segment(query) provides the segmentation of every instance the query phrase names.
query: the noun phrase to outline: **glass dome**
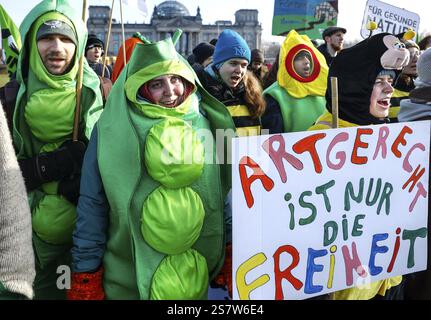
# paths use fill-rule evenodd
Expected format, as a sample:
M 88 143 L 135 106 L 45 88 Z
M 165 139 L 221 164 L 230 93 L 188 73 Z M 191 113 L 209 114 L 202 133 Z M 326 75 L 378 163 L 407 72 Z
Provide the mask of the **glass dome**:
M 157 6 L 157 12 L 159 16 L 166 17 L 188 16 L 190 16 L 190 14 L 188 10 L 184 5 L 177 1 L 166 1 L 161 3 L 161 4 Z

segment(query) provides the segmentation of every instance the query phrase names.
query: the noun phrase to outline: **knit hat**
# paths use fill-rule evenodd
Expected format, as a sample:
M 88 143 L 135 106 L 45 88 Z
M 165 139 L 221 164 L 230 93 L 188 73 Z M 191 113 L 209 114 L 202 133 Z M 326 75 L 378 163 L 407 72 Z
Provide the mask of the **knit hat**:
M 67 24 L 66 22 L 58 20 L 51 20 L 44 22 L 39 28 L 36 35 L 36 41 L 39 41 L 40 39 L 53 34 L 66 36 L 68 38 L 76 45 L 77 45 L 77 38 L 75 33 L 72 27 Z
M 87 51 L 95 47 L 101 47 L 103 51 L 104 49 L 104 42 L 98 38 L 95 34 L 89 34 L 88 37 L 85 49 L 85 53 L 86 55 Z
M 420 87 L 431 86 L 431 48 L 430 48 L 426 50 L 420 55 L 420 56 L 417 62 L 417 66 L 418 76 L 415 81 L 415 86 Z
M 394 79 L 395 81 L 396 76 L 397 76 L 394 70 L 384 69 L 382 69 L 378 74 L 376 78 L 379 77 L 387 75 L 391 76 L 393 80 Z
M 193 53 L 195 58 L 195 62 L 202 64 L 205 60 L 213 55 L 215 48 L 214 46 L 208 43 L 204 42 L 201 42 L 203 43 L 199 43 L 193 50 Z
M 254 62 L 264 63 L 264 56 L 262 51 L 258 49 L 253 49 L 251 52 L 251 61 Z
M 230 59 L 237 58 L 241 58 L 246 59 L 250 64 L 251 57 L 251 53 L 249 47 L 246 42 L 237 32 L 230 30 L 224 30 L 220 35 L 216 44 L 214 53 L 213 58 L 213 63 L 218 69 L 222 63 Z

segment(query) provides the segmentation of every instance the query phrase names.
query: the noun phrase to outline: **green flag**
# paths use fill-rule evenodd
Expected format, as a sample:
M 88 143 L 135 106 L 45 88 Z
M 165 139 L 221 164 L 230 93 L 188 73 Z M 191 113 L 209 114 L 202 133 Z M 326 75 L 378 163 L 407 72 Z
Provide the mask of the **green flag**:
M 0 36 L 0 47 L 2 53 L 1 56 L 2 63 L 7 64 L 9 76 L 10 76 L 16 71 L 19 51 L 21 47 L 21 40 L 19 30 L 12 20 L 0 4 L 0 27 L 1 31 Z

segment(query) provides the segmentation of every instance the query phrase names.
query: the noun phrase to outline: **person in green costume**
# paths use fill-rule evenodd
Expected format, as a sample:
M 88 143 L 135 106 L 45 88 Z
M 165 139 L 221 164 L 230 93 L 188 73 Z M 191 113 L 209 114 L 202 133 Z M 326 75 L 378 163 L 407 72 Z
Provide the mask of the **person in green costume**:
M 82 175 L 81 193 L 78 204 L 76 228 L 73 235 L 74 245 L 72 251 L 72 285 L 67 298 L 73 300 L 126 299 L 158 300 L 163 299 L 203 299 L 207 297 L 208 283 L 218 272 L 224 260 L 224 245 L 223 196 L 219 165 L 215 163 L 215 150 L 208 116 L 220 107 L 201 87 L 192 68 L 175 50 L 175 44 L 181 32 L 176 32 L 173 37 L 154 43 L 137 44 L 129 62 L 113 86 L 110 97 L 92 135 L 84 160 Z
M 72 245 L 72 234 L 76 217 L 76 203 L 79 192 L 80 174 L 84 152 L 93 127 L 102 110 L 102 99 L 99 88 L 99 78 L 84 61 L 83 84 L 81 94 L 81 113 L 79 117 L 79 141 L 71 141 L 77 95 L 76 85 L 80 59 L 83 55 L 87 36 L 87 31 L 79 13 L 72 5 L 72 1 L 58 0 L 44 0 L 34 7 L 24 19 L 19 30 L 24 44 L 18 60 L 17 79 L 19 86 L 13 117 L 13 141 L 26 184 L 32 216 L 33 240 L 36 264 L 35 299 L 65 299 L 66 289 L 57 287 L 58 268 L 70 264 L 70 249 Z
M 277 77 L 277 82 L 274 83 L 264 91 L 264 95 L 267 105 L 265 113 L 262 117 L 262 129 L 268 129 L 270 134 L 289 132 L 306 131 L 325 110 L 325 94 L 327 83 L 328 67 L 325 58 L 314 46 L 308 37 L 304 35 L 299 35 L 295 30 L 291 30 L 287 36 L 280 50 L 279 61 L 279 67 Z

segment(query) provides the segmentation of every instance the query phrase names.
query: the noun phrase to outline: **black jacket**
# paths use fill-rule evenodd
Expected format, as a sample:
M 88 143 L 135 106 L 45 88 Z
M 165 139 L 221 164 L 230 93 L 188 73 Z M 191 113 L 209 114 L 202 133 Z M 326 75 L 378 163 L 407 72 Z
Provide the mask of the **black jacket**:
M 327 44 L 325 43 L 321 45 L 317 48 L 321 53 L 322 53 L 326 60 L 328 67 L 330 67 L 333 61 L 334 57 L 332 57 L 329 53 L 327 49 Z

